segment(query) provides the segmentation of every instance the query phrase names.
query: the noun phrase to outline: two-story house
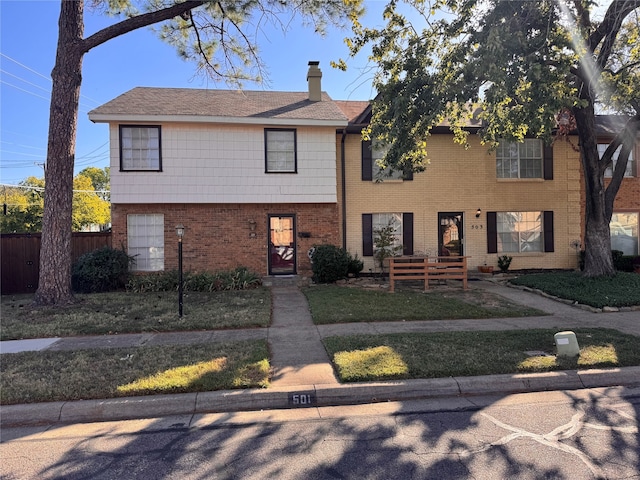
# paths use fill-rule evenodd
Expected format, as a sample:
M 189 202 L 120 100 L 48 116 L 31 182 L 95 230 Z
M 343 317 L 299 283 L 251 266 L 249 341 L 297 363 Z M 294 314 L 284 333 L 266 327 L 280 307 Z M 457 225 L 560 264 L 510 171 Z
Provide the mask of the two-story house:
M 424 172 L 409 174 L 382 172 L 375 161 L 385 153 L 369 142 L 362 142 L 361 131 L 370 121 L 371 107 L 368 101 L 333 101 L 321 88 L 321 73 L 317 62 L 310 62 L 307 74 L 308 92 L 287 92 L 136 88 L 89 112 L 91 121 L 109 123 L 111 150 L 111 187 L 113 246 L 123 245 L 136 259 L 135 270 L 150 272 L 177 268 L 177 224 L 187 228 L 183 243 L 185 269 L 210 272 L 245 265 L 261 275 L 310 274 L 311 265 L 306 252 L 315 244 L 329 243 L 342 246 L 365 261 L 365 272 L 377 270 L 374 260 L 376 230 L 392 226 L 398 253 L 409 255 L 465 255 L 470 266 L 495 265 L 502 254 L 513 257 L 511 269 L 568 269 L 577 267 L 583 228 L 584 193 L 576 138 L 546 146 L 540 140 L 526 139 L 522 144 L 503 143 L 493 152 L 474 135 L 481 125 L 470 121 L 469 149 L 457 145 L 447 126 L 436 127 L 427 141 L 430 163 Z M 612 221 L 612 246 L 629 254 L 638 253 L 638 228 L 640 184 L 636 169 L 637 150 L 618 196 Z M 600 137 L 608 142 L 606 119 L 600 119 Z
M 308 62 L 308 92 L 277 92 L 154 88 L 136 88 L 89 112 L 91 121 L 108 123 L 110 135 L 112 223 L 113 246 L 124 245 L 136 259 L 135 270 L 147 272 L 175 269 L 177 265 L 177 237 L 174 229 L 178 224 L 186 227 L 183 245 L 185 269 L 196 271 L 217 271 L 243 265 L 263 275 L 310 274 L 310 265 L 307 253 L 313 244 L 330 243 L 340 245 L 337 194 L 336 129 L 345 128 L 348 122 L 341 110 L 321 88 L 321 73 L 317 62 Z
M 497 258 L 502 255 L 513 256 L 511 267 L 517 269 L 548 268 L 575 268 L 577 261 L 577 246 L 580 242 L 580 164 L 578 154 L 565 142 L 557 142 L 552 146 L 546 146 L 539 140 L 527 138 L 523 144 L 503 144 L 494 152 L 481 143 L 476 133 L 480 125 L 471 121 L 467 127 L 470 132 L 468 149 L 455 143 L 448 126 L 434 128 L 427 142 L 430 163 L 424 172 L 404 175 L 399 172 L 381 172 L 375 161 L 384 154 L 369 142 L 362 142 L 360 131 L 369 121 L 371 114 L 369 105 L 362 105 L 359 113 L 355 112 L 356 103 L 338 102 L 351 121 L 344 134 L 341 159 L 344 185 L 340 193 L 341 209 L 344 215 L 343 237 L 349 251 L 365 258 L 365 271 L 377 269 L 373 259 L 376 233 L 381 227 L 394 226 L 398 251 L 406 255 L 468 255 L 469 265 L 497 265 Z

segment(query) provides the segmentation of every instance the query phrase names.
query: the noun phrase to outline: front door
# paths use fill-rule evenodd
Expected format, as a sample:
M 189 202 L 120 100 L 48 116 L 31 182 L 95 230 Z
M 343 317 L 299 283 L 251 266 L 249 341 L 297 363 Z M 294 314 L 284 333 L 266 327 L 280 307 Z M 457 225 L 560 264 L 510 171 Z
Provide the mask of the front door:
M 439 250 L 438 255 L 443 256 L 447 256 L 451 255 L 460 256 L 464 255 L 463 228 L 463 212 L 438 212 L 438 225 L 439 237 L 438 244 Z
M 269 215 L 269 275 L 287 275 L 296 274 L 295 215 Z

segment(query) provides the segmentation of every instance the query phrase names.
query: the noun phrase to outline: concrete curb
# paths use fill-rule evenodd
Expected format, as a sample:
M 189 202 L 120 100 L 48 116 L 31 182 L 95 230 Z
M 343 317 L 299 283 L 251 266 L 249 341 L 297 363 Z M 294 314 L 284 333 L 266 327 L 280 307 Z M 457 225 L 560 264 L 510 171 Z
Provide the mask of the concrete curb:
M 483 376 L 346 384 L 305 385 L 290 387 L 147 396 L 65 402 L 56 402 L 0 406 L 0 423 L 2 427 L 64 423 L 82 423 L 159 417 L 173 415 L 212 413 L 365 404 L 369 403 L 463 396 L 507 394 L 528 392 L 621 386 L 635 387 L 640 385 L 640 366 L 624 368 Z

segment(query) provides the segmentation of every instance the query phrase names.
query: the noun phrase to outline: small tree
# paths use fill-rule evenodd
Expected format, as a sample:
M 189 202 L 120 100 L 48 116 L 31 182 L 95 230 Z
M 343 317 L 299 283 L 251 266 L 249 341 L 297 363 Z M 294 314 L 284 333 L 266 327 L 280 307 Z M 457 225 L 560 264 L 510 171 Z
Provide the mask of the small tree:
M 373 242 L 374 244 L 374 257 L 380 269 L 381 274 L 384 274 L 384 262 L 386 258 L 398 255 L 402 248 L 402 246 L 395 243 L 396 242 L 395 227 L 391 220 L 386 226 L 378 228 L 373 230 L 374 236 Z

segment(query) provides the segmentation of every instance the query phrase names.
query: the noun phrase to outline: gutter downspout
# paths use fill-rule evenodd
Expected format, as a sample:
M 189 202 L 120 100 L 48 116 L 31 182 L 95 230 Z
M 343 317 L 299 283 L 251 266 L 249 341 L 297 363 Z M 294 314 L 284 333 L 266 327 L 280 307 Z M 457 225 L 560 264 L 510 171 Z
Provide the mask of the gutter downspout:
M 342 248 L 346 250 L 347 236 L 346 227 L 347 229 L 347 224 L 346 215 L 347 211 L 346 204 L 346 182 L 345 173 L 346 169 L 345 164 L 345 143 L 347 132 L 345 127 L 342 132 L 341 145 L 341 172 L 342 182 L 341 186 L 342 202 Z

